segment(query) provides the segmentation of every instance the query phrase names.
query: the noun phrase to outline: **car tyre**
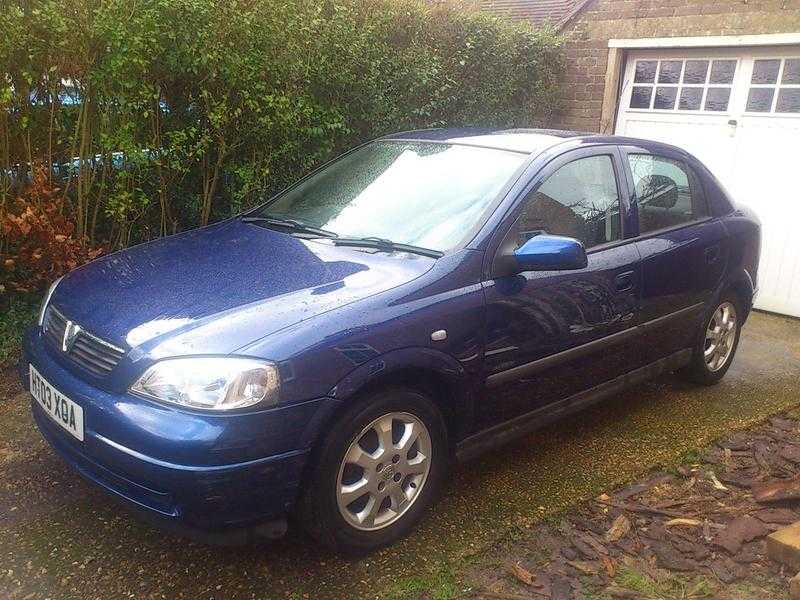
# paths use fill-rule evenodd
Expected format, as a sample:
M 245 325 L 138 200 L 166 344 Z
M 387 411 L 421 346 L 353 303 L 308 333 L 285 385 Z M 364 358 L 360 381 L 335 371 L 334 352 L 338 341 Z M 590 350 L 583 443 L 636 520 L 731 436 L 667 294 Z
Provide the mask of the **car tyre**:
M 722 379 L 732 364 L 738 346 L 744 312 L 741 307 L 741 302 L 734 293 L 726 293 L 714 304 L 711 311 L 705 315 L 692 355 L 691 363 L 680 372 L 690 380 L 701 385 L 714 385 Z
M 392 388 L 369 394 L 344 411 L 319 444 L 312 458 L 312 465 L 301 497 L 299 515 L 302 527 L 315 539 L 334 551 L 347 554 L 363 554 L 391 544 L 408 534 L 418 523 L 439 494 L 449 468 L 449 456 L 445 425 L 440 412 L 433 401 L 417 390 Z

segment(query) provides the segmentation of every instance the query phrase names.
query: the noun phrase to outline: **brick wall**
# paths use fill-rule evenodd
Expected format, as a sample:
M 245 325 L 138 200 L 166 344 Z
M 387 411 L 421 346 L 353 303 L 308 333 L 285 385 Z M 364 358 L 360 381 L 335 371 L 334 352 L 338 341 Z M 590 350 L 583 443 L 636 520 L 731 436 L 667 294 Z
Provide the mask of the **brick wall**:
M 635 38 L 737 35 L 800 32 L 800 0 L 594 0 L 565 27 L 565 54 L 567 65 L 564 83 L 565 90 L 562 106 L 552 117 L 552 126 L 560 128 L 593 131 L 599 130 L 608 54 L 607 40 L 614 38 Z

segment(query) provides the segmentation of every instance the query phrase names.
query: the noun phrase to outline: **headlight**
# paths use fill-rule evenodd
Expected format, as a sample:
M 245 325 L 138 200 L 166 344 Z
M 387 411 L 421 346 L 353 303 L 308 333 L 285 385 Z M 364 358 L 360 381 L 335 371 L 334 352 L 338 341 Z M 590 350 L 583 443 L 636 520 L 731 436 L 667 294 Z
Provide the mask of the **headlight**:
M 277 368 L 274 364 L 254 359 L 230 357 L 193 357 L 162 360 L 150 367 L 131 387 L 131 392 L 161 401 L 192 408 L 216 410 L 227 410 L 241 408 L 264 402 L 273 406 L 277 401 L 280 382 Z
M 46 310 L 52 295 L 56 288 L 63 278 L 63 276 L 55 280 L 50 286 L 48 290 L 43 299 L 40 309 L 39 313 L 38 322 L 39 327 L 42 327 Z

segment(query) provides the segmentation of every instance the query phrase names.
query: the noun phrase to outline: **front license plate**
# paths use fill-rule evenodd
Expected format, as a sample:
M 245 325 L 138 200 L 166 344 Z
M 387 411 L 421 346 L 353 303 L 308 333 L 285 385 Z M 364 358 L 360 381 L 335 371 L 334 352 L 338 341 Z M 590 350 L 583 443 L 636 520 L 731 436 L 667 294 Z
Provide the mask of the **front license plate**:
M 82 407 L 62 394 L 43 378 L 34 367 L 30 364 L 29 373 L 31 394 L 50 418 L 74 437 L 81 441 L 84 441 L 84 424 Z

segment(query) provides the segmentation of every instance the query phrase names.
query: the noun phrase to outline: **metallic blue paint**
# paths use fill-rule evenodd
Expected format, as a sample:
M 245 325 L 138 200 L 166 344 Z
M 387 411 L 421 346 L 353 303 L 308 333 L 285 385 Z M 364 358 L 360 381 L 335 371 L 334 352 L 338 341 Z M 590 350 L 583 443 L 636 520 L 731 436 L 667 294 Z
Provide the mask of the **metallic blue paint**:
M 610 380 L 691 345 L 698 319 L 688 317 L 667 327 L 636 327 L 699 303 L 708 306 L 726 289 L 735 289 L 749 309 L 756 286 L 760 238 L 758 221 L 748 212 L 734 207 L 725 191 L 702 165 L 682 150 L 654 142 L 554 131 L 431 130 L 396 134 L 389 138 L 497 147 L 528 153 L 526 164 L 507 184 L 470 242 L 438 259 L 411 254 L 335 246 L 327 239 L 305 239 L 233 219 L 109 255 L 73 271 L 60 283 L 51 300 L 70 320 L 127 351 L 122 361 L 107 377 L 93 376 L 45 341 L 38 327 L 27 334 L 20 374 L 26 381 L 28 363 L 85 410 L 86 440 L 80 443 L 59 429 L 32 403 L 35 420 L 53 448 L 83 475 L 144 512 L 191 529 L 219 531 L 281 517 L 293 508 L 309 456 L 340 410 L 369 387 L 390 382 L 422 386 L 438 400 L 447 421 L 451 446 L 484 430 Z M 568 258 L 577 269 L 499 273 L 495 261 L 528 193 L 561 163 L 593 153 L 612 154 L 618 178 L 623 240 L 578 255 L 576 244 L 540 235 L 516 251 L 518 258 L 534 250 L 539 262 L 553 250 L 553 268 Z M 163 405 L 128 393 L 129 385 L 152 364 L 163 357 L 231 354 L 267 359 L 278 364 L 282 382 L 280 403 L 274 407 L 212 413 Z M 625 151 L 662 153 L 688 162 L 699 175 L 712 215 L 706 220 L 640 237 L 638 230 L 637 202 L 624 156 Z M 488 389 L 486 378 L 560 353 L 570 359 Z M 642 329 L 646 333 L 586 355 L 567 351 Z M 446 329 L 446 340 L 432 341 L 431 332 Z
M 573 270 L 585 268 L 588 263 L 583 244 L 574 238 L 544 234 L 540 234 L 529 239 L 520 247 L 514 250 L 514 256 L 521 272 L 529 270 Z

